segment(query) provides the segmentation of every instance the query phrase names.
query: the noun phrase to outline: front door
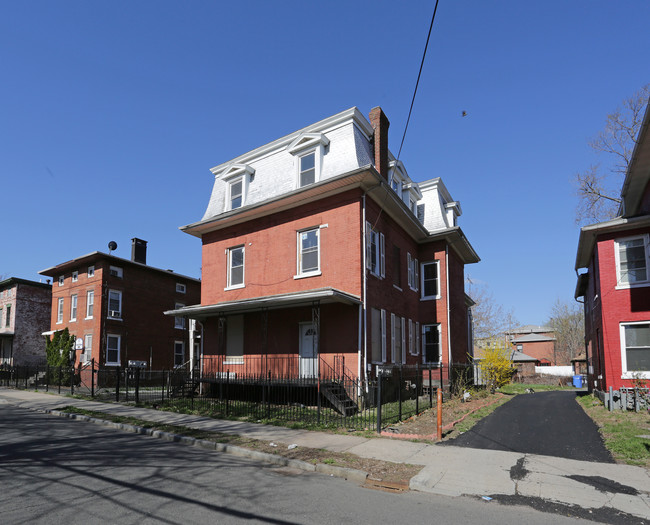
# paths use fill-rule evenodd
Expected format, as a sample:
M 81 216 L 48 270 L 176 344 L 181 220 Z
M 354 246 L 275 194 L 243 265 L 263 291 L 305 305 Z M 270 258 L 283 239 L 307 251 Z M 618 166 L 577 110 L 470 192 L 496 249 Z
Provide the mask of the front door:
M 314 378 L 318 376 L 317 334 L 313 323 L 301 323 L 300 326 L 299 364 L 299 373 L 301 378 Z

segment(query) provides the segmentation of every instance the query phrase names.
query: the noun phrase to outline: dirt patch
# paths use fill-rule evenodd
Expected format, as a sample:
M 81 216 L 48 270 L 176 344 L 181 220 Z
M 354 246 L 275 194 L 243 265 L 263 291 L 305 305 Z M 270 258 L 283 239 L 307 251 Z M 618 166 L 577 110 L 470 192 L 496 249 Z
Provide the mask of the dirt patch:
M 442 406 L 443 441 L 453 438 L 469 429 L 480 419 L 484 417 L 497 407 L 512 398 L 501 393 L 490 394 L 485 391 L 471 396 L 466 400 L 460 397 L 456 397 L 446 401 Z M 403 437 L 416 440 L 437 441 L 437 407 L 425 411 L 404 421 L 387 427 L 382 435 L 391 435 L 395 437 Z

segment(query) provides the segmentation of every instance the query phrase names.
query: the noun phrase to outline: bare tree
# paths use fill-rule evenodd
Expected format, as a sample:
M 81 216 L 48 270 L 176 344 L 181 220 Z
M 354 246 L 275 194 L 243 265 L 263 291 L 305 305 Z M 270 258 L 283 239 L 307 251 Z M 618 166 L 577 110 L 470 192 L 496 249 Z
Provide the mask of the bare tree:
M 480 285 L 473 282 L 468 277 L 468 287 L 467 292 L 476 304 L 472 308 L 473 327 L 474 337 L 479 340 L 497 337 L 514 328 L 518 324 L 512 311 L 506 311 L 503 306 L 497 303 L 486 285 Z
M 584 350 L 584 312 L 581 304 L 574 302 L 568 303 L 557 298 L 552 308 L 550 317 L 546 324 L 555 330 L 556 341 L 555 346 L 556 362 L 565 365 L 569 365 L 572 359 Z
M 633 95 L 622 102 L 622 106 L 608 116 L 605 127 L 589 142 L 589 146 L 598 154 L 604 153 L 613 160 L 609 166 L 604 168 L 599 164 L 593 165 L 585 171 L 575 175 L 576 194 L 579 200 L 576 212 L 576 223 L 601 222 L 616 216 L 620 202 L 619 194 L 625 174 L 628 168 L 650 94 L 650 84 L 646 84 Z

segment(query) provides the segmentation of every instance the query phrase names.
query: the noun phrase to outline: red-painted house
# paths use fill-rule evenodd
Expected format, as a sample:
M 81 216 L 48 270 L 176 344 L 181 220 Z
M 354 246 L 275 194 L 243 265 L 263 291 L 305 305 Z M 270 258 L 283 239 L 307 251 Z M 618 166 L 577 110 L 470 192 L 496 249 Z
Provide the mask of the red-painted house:
M 580 272 L 575 293 L 576 299 L 584 299 L 585 323 L 585 339 L 587 356 L 588 382 L 590 389 L 606 390 L 610 388 L 631 387 L 635 378 L 650 380 L 650 130 L 650 109 L 647 108 L 621 192 L 622 201 L 618 217 L 612 220 L 583 227 L 580 234 L 575 269 Z
M 196 319 L 203 329 L 202 348 L 204 373 L 269 373 L 309 377 L 337 368 L 356 378 L 374 377 L 377 366 L 421 363 L 435 365 L 466 361 L 472 339 L 468 311 L 471 301 L 464 292 L 464 265 L 480 260 L 456 221 L 462 210 L 438 177 L 417 184 L 388 150 L 388 120 L 380 108 L 372 109 L 369 122 L 356 108 L 350 108 L 211 169 L 216 181 L 203 219 L 180 229 L 202 240 L 202 275 L 201 304 L 166 312 Z

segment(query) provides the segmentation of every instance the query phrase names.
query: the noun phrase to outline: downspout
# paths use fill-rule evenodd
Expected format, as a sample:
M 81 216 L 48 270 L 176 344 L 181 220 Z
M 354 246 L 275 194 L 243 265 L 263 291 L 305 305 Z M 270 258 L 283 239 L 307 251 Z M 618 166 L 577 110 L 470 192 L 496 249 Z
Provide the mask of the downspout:
M 452 357 L 451 348 L 450 325 L 451 327 L 450 318 L 451 309 L 450 306 L 449 279 L 449 257 L 448 250 L 449 246 L 447 244 L 445 247 L 445 255 L 446 277 L 446 292 L 447 314 L 447 328 L 448 350 L 448 361 L 449 371 L 451 371 Z

